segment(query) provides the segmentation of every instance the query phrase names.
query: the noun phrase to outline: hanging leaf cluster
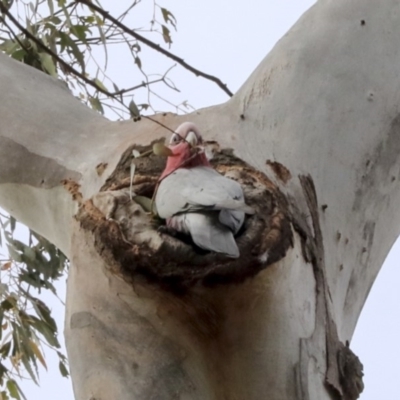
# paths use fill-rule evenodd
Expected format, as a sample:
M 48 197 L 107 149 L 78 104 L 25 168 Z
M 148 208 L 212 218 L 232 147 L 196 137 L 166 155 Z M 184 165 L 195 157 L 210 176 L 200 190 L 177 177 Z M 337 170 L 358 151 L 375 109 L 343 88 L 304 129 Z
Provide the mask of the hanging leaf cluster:
M 19 232 L 18 236 L 27 236 L 26 243 L 15 238 L 17 223 L 14 218 L 4 214 L 0 214 L 0 247 L 8 250 L 8 255 L 1 255 L 0 264 L 0 392 L 0 399 L 14 398 L 19 399 L 25 397 L 17 381 L 24 377 L 28 377 L 38 384 L 39 374 L 38 363 L 47 369 L 44 353 L 43 346 L 49 347 L 55 351 L 59 358 L 59 368 L 62 376 L 68 376 L 67 360 L 60 350 L 60 346 L 57 336 L 58 332 L 56 323 L 51 314 L 49 307 L 38 297 L 42 290 L 49 290 L 57 295 L 53 282 L 61 277 L 68 266 L 68 262 L 63 253 L 41 236 L 31 231 Z
M 176 19 L 170 11 L 154 2 L 148 4 L 148 24 L 137 29 L 130 29 L 132 16 L 139 6 L 143 9 L 143 2 L 139 0 L 132 1 L 122 0 L 120 4 L 127 4 L 123 12 L 115 16 L 104 10 L 99 1 L 83 0 L 70 1 L 62 0 L 39 0 L 33 1 L 13 0 L 0 0 L 0 50 L 17 60 L 21 61 L 54 77 L 58 77 L 65 81 L 74 94 L 91 107 L 102 114 L 107 113 L 110 118 L 125 119 L 130 117 L 129 105 L 134 92 L 145 101 L 136 102 L 139 111 L 158 111 L 152 107 L 152 99 L 163 99 L 160 93 L 154 90 L 159 83 L 170 89 L 179 92 L 168 75 L 173 65 L 161 74 L 152 72 L 150 64 L 147 73 L 142 53 L 141 35 L 135 32 L 147 31 L 154 42 L 144 38 L 156 48 L 160 48 L 159 39 L 168 46 L 172 44 L 171 28 L 176 29 Z M 131 54 L 132 65 L 121 65 L 121 69 L 132 69 L 132 82 L 123 82 L 124 87 L 120 88 L 119 76 L 111 76 L 109 72 L 110 52 L 115 55 L 115 47 L 120 52 Z M 165 99 L 165 106 L 175 111 L 185 112 L 190 109 L 180 104 L 175 105 Z

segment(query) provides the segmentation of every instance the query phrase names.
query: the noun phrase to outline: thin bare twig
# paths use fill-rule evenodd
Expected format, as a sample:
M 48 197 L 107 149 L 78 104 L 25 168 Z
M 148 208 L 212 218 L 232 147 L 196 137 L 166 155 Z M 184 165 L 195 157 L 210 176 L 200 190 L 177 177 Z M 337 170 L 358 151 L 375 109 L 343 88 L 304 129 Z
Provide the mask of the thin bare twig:
M 164 81 L 164 77 L 147 82 L 143 82 L 140 84 L 136 85 L 126 89 L 122 89 L 118 91 L 114 92 L 114 95 L 121 95 L 131 91 L 133 91 L 143 87 L 146 87 L 152 84 L 162 82 Z
M 136 32 L 125 25 L 115 18 L 108 12 L 104 10 L 100 7 L 92 3 L 91 0 L 76 0 L 76 2 L 84 4 L 93 10 L 94 10 L 121 29 L 126 33 L 132 36 L 139 41 L 145 44 L 151 48 L 159 52 L 169 58 L 175 61 L 183 67 L 191 72 L 197 76 L 200 76 L 215 83 L 226 93 L 232 98 L 233 94 L 228 88 L 227 85 L 223 83 L 220 79 L 214 76 L 205 73 L 197 69 L 186 63 L 183 59 L 178 57 L 172 53 L 164 49 L 159 45 L 140 35 Z
M 164 128 L 172 133 L 176 133 L 175 131 L 164 124 L 148 116 L 144 115 L 142 115 L 142 117 L 147 119 L 155 123 Z

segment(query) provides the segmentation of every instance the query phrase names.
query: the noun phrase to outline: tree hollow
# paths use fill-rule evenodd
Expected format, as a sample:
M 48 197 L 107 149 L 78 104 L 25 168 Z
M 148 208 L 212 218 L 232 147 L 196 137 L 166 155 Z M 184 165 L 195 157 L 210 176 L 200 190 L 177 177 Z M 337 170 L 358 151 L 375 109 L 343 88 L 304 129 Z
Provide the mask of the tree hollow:
M 240 252 L 240 258 L 234 259 L 198 248 L 187 235 L 179 234 L 175 236 L 165 233 L 161 227 L 165 224 L 163 220 L 153 215 L 134 200 L 130 199 L 130 177 L 131 163 L 135 163 L 135 174 L 133 182 L 132 193 L 140 199 L 147 198 L 148 205 L 156 189 L 158 179 L 165 165 L 165 158 L 154 155 L 151 151 L 154 142 L 146 146 L 131 145 L 123 154 L 119 163 L 98 194 L 86 201 L 82 202 L 76 217 L 83 228 L 91 231 L 95 237 L 95 246 L 112 271 L 131 281 L 142 278 L 174 290 L 183 290 L 197 284 L 208 286 L 226 283 L 238 283 L 255 274 L 284 257 L 288 248 L 292 243 L 292 233 L 287 201 L 276 185 L 266 176 L 235 156 L 231 149 L 223 149 L 215 142 L 206 142 L 207 153 L 212 154 L 210 162 L 217 171 L 226 176 L 239 182 L 242 186 L 246 201 L 255 211 L 255 215 L 247 216 L 243 226 L 236 239 Z M 131 153 L 135 150 L 140 153 L 140 157 L 134 158 Z

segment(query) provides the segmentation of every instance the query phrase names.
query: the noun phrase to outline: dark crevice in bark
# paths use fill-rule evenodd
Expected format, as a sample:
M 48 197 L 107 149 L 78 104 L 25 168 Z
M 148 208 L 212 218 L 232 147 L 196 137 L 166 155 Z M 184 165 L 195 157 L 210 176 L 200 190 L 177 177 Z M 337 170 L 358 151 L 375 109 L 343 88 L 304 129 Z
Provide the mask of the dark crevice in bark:
M 178 291 L 184 291 L 196 284 L 211 286 L 216 284 L 241 282 L 284 257 L 288 248 L 292 245 L 292 233 L 288 205 L 285 197 L 276 185 L 263 174 L 233 155 L 232 150 L 220 149 L 217 142 L 206 142 L 207 150 L 213 153 L 212 164 L 217 171 L 241 183 L 247 203 L 256 210 L 256 214 L 246 218 L 243 229 L 236 238 L 241 256 L 235 259 L 196 248 L 188 237 L 172 236 L 159 229 L 165 222 L 147 213 L 139 204 L 130 199 L 129 192 L 131 163 L 135 164 L 136 170 L 133 185 L 133 191 L 136 195 L 152 198 L 158 179 L 165 165 L 165 159 L 151 153 L 153 143 L 148 146 L 132 146 L 125 151 L 118 166 L 105 183 L 98 195 L 81 204 L 77 217 L 83 228 L 92 231 L 95 237 L 96 248 L 113 271 L 131 281 L 141 278 L 157 283 L 166 288 Z M 132 158 L 133 149 L 141 153 L 142 157 Z
M 302 400 L 310 400 L 308 385 L 308 364 L 311 358 L 321 360 L 320 344 L 325 342 L 327 367 L 325 377 L 325 383 L 332 395 L 332 399 L 354 400 L 358 398 L 363 389 L 362 373 L 362 365 L 357 356 L 352 352 L 348 346 L 340 342 L 333 316 L 329 290 L 327 283 L 323 239 L 319 219 L 319 209 L 315 187 L 311 176 L 300 175 L 299 178 L 312 221 L 312 231 L 293 203 L 293 224 L 295 229 L 299 234 L 302 240 L 302 249 L 304 259 L 312 264 L 316 283 L 316 327 L 311 337 L 300 339 L 300 359 L 296 369 L 296 377 L 298 385 L 298 398 Z

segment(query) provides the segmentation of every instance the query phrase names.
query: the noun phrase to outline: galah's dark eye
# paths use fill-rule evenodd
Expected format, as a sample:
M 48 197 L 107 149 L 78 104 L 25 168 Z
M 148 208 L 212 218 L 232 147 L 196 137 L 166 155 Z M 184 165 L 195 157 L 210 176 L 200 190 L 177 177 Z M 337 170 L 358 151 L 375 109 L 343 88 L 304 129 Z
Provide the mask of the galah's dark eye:
M 181 137 L 179 135 L 175 134 L 174 133 L 171 137 L 170 142 L 170 144 L 177 144 L 181 141 Z

